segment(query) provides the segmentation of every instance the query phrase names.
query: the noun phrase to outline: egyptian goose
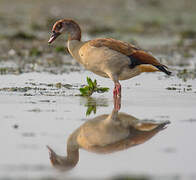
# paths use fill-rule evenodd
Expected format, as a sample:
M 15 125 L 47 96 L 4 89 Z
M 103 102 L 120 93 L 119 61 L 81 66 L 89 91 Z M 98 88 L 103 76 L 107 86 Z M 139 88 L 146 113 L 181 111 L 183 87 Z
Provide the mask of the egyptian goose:
M 148 121 L 142 121 L 128 114 L 124 113 L 120 113 L 116 110 L 114 105 L 114 108 L 111 114 L 100 115 L 92 119 L 87 121 L 73 132 L 69 137 L 67 143 L 67 156 L 58 156 L 48 145 L 47 147 L 49 151 L 50 159 L 53 166 L 59 169 L 64 170 L 69 170 L 75 167 L 79 160 L 79 149 L 81 148 L 91 152 L 102 154 L 112 153 L 118 151 L 124 150 L 137 145 L 144 143 L 150 139 L 160 131 L 164 129 L 169 122 L 169 121 L 162 122 Z
M 87 69 L 102 77 L 109 78 L 113 81 L 115 85 L 113 93 L 115 97 L 116 95 L 121 96 L 121 86 L 118 80 L 126 80 L 133 77 L 138 75 L 143 72 L 148 72 L 161 71 L 170 76 L 171 72 L 167 70 L 167 67 L 159 62 L 159 61 L 150 54 L 138 48 L 131 44 L 117 40 L 109 38 L 100 38 L 83 42 L 81 40 L 81 30 L 78 24 L 74 21 L 70 19 L 63 19 L 56 22 L 53 26 L 52 30 L 52 34 L 48 42 L 50 44 L 60 35 L 63 33 L 68 33 L 68 49 L 71 55 L 80 63 Z

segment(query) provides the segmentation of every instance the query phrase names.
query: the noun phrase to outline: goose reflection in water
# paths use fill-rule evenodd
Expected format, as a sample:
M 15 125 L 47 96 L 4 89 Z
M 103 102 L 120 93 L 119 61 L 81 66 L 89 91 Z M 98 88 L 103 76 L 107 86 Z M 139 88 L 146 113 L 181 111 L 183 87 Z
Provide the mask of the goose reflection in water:
M 69 170 L 75 167 L 79 160 L 79 149 L 81 148 L 91 152 L 103 154 L 110 153 L 127 149 L 134 146 L 144 143 L 150 139 L 160 131 L 166 128 L 166 125 L 169 124 L 169 121 L 160 122 L 150 121 L 142 121 L 126 113 L 118 112 L 120 108 L 120 98 L 114 100 L 114 106 L 113 111 L 109 114 L 100 115 L 92 119 L 87 121 L 72 133 L 69 137 L 67 141 L 67 156 L 58 156 L 48 145 L 47 147 L 49 151 L 50 159 L 53 166 L 59 169 L 64 170 Z

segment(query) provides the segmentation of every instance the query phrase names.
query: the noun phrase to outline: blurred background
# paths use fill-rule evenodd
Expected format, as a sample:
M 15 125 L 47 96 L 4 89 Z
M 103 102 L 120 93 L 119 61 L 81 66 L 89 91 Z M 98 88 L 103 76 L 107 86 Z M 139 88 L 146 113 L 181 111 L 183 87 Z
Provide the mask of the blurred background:
M 140 47 L 150 51 L 159 57 L 163 61 L 167 61 L 166 64 L 174 66 L 182 66 L 190 64 L 189 59 L 194 56 L 194 51 L 196 44 L 196 12 L 196 2 L 193 0 L 174 0 L 170 1 L 152 0 L 107 0 L 103 2 L 96 0 L 89 1 L 87 0 L 80 0 L 76 1 L 70 0 L 60 0 L 56 1 L 48 0 L 41 1 L 37 0 L 17 0 L 13 1 L 9 0 L 0 0 L 0 26 L 1 30 L 0 35 L 0 70 L 1 74 L 12 73 L 19 73 L 33 71 L 57 71 L 61 72 L 67 70 L 62 64 L 76 63 L 67 60 L 64 50 L 65 42 L 65 37 L 61 37 L 61 41 L 57 41 L 55 47 L 48 47 L 47 41 L 49 38 L 51 29 L 55 21 L 62 18 L 72 18 L 80 24 L 82 29 L 83 40 L 87 40 L 98 37 L 110 37 L 132 43 Z M 58 65 L 58 70 L 53 67 Z M 52 69 L 47 67 L 52 66 Z
M 103 179 L 126 180 L 196 180 L 195 161 L 195 149 L 193 140 L 195 136 L 195 120 L 196 66 L 196 0 L 83 0 L 0 0 L 0 134 L 1 147 L 0 152 L 0 180 L 32 179 L 36 180 L 69 179 Z M 85 112 L 89 105 L 96 109 L 98 114 L 111 112 L 112 106 L 112 91 L 103 95 L 95 95 L 93 100 L 83 99 L 77 96 L 79 89 L 85 82 L 86 76 L 94 77 L 103 85 L 112 89 L 113 84 L 86 71 L 70 56 L 66 48 L 66 36 L 61 36 L 52 45 L 48 46 L 48 42 L 53 24 L 61 18 L 72 18 L 82 27 L 82 40 L 88 40 L 99 37 L 115 38 L 132 44 L 151 52 L 164 64 L 168 65 L 174 75 L 168 78 L 162 74 L 145 74 L 135 79 L 123 83 L 124 111 L 142 119 L 168 120 L 173 123 L 166 130 L 144 146 L 146 148 L 140 148 L 109 156 L 101 157 L 82 150 L 80 161 L 73 174 L 66 175 L 53 169 L 50 163 L 46 146 L 47 144 L 52 145 L 61 154 L 66 154 L 65 148 L 68 136 L 84 122 Z M 93 112 L 90 117 L 94 117 Z

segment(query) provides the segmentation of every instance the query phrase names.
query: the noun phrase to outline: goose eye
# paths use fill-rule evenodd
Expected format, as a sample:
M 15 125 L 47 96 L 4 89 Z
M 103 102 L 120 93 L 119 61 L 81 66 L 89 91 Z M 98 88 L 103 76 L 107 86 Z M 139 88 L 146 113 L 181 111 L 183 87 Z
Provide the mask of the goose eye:
M 57 26 L 58 29 L 61 29 L 62 27 L 62 23 L 59 23 Z

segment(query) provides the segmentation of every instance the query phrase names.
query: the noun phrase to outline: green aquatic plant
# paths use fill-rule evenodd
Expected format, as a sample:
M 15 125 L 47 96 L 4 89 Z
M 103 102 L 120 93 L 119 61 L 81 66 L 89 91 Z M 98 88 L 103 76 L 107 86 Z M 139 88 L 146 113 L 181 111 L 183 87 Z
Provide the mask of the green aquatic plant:
M 185 82 L 189 79 L 195 79 L 196 77 L 196 67 L 193 69 L 187 69 L 185 68 L 181 70 L 178 70 L 177 75 L 178 78 L 183 80 Z
M 40 56 L 42 54 L 42 50 L 41 52 L 38 48 L 33 47 L 35 48 L 31 48 L 29 52 L 29 55 L 32 56 L 37 57 L 35 56 Z
M 95 115 L 97 110 L 97 105 L 95 100 L 94 102 L 88 103 L 84 105 L 87 106 L 86 115 L 87 116 L 88 116 L 93 112 Z
M 193 29 L 188 29 L 180 32 L 180 37 L 183 39 L 192 39 L 196 38 L 196 31 Z
M 99 87 L 97 84 L 97 82 L 95 78 L 94 82 L 91 78 L 87 77 L 87 84 L 89 85 L 86 85 L 83 87 L 79 89 L 81 94 L 79 95 L 83 96 L 87 96 L 87 97 L 91 96 L 94 92 L 103 93 L 109 91 L 109 88 L 105 87 Z
M 96 35 L 110 33 L 114 32 L 114 29 L 113 28 L 104 26 L 100 27 L 101 26 L 97 27 L 99 26 L 95 26 L 91 28 L 88 30 L 88 33 L 91 35 Z
M 149 180 L 151 179 L 147 176 L 137 176 L 125 175 L 122 175 L 114 177 L 113 176 L 112 180 Z
M 30 40 L 32 40 L 37 39 L 35 35 L 34 37 L 34 35 L 23 31 L 18 31 L 20 32 L 17 32 L 14 34 L 10 36 L 7 36 L 7 38 L 9 38 L 13 40 L 14 39 Z
M 89 97 L 82 99 L 85 100 L 84 106 L 87 107 L 86 112 L 86 116 L 88 116 L 92 114 L 92 113 L 95 114 L 96 114 L 98 106 L 99 107 L 106 107 L 108 106 L 108 102 L 107 100 L 109 99 L 105 98 L 99 98 L 101 97 L 96 98 L 92 97 Z

